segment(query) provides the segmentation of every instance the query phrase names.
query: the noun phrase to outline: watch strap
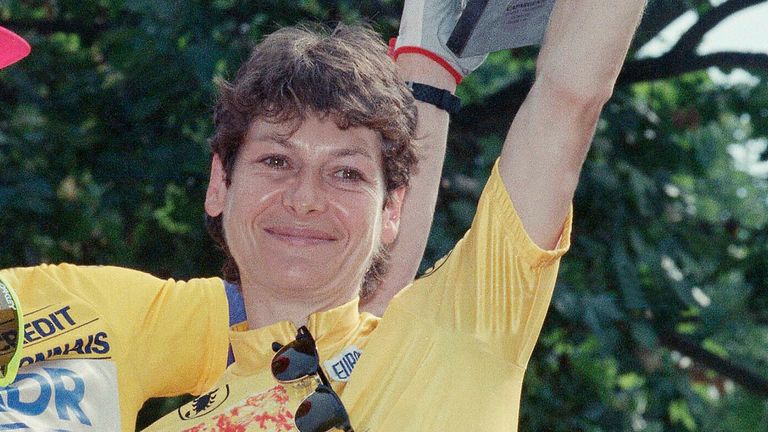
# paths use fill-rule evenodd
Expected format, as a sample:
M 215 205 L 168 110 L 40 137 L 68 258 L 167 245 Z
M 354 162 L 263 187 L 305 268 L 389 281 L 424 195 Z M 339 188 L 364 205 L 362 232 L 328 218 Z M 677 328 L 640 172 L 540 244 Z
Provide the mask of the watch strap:
M 407 85 L 411 90 L 415 99 L 427 103 L 431 104 L 452 114 L 457 113 L 461 107 L 460 99 L 447 90 L 420 83 L 412 82 L 406 82 Z

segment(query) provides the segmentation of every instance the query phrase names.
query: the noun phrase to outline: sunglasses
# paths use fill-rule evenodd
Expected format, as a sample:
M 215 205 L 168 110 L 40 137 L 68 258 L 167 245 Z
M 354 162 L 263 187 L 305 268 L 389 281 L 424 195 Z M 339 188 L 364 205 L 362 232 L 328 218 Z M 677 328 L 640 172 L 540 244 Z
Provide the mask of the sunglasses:
M 319 377 L 321 384 L 308 396 L 300 403 L 296 411 L 294 421 L 299 432 L 325 432 L 335 428 L 348 432 L 354 432 L 350 422 L 348 414 L 339 397 L 332 388 L 320 365 L 319 357 L 314 340 L 306 327 L 302 326 L 298 331 L 295 340 L 282 347 L 278 342 L 273 343 L 273 348 L 276 352 L 271 363 L 272 374 L 279 383 L 293 383 L 308 377 L 315 376 Z
M 0 279 L 0 387 L 6 386 L 12 383 L 15 379 L 19 366 L 21 356 L 23 336 L 20 304 L 15 292 Z

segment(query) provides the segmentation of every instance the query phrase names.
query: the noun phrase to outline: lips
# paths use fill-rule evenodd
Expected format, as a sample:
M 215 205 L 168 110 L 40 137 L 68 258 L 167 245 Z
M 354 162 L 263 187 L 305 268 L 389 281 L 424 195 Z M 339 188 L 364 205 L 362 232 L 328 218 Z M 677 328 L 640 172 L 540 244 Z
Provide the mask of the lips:
M 272 237 L 289 244 L 301 246 L 322 244 L 334 241 L 337 239 L 334 235 L 325 231 L 316 229 L 288 226 L 276 226 L 263 229 L 265 232 Z

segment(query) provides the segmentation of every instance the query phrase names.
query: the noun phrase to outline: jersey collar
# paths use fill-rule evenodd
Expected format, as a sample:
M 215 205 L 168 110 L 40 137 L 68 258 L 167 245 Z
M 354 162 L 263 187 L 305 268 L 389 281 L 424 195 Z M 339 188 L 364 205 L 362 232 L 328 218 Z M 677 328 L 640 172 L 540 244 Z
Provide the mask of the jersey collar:
M 230 332 L 230 340 L 236 362 L 232 372 L 237 375 L 249 375 L 269 364 L 274 353 L 272 349 L 272 342 L 278 342 L 285 345 L 296 338 L 297 327 L 291 321 L 281 321 L 274 324 L 256 329 L 240 331 L 233 328 Z M 307 327 L 315 339 L 321 358 L 339 349 L 341 344 L 348 342 L 350 336 L 361 324 L 363 320 L 358 308 L 359 297 L 332 309 L 311 314 L 308 320 Z

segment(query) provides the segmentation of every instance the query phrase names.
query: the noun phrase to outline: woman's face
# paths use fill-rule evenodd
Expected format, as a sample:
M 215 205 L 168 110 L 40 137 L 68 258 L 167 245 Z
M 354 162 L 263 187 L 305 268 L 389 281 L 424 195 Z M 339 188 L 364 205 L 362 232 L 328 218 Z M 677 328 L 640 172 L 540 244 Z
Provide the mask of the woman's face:
M 255 121 L 246 135 L 232 174 L 231 183 L 227 186 L 220 160 L 215 155 L 205 210 L 213 217 L 223 214 L 223 224 L 227 244 L 238 265 L 243 286 L 253 285 L 288 296 L 328 295 L 345 289 L 357 293 L 372 257 L 380 245 L 392 242 L 397 234 L 403 190 L 394 191 L 396 198 L 385 201 L 385 180 L 382 166 L 381 139 L 376 131 L 359 127 L 340 130 L 330 117 L 308 116 L 295 133 L 288 135 L 291 125 Z

